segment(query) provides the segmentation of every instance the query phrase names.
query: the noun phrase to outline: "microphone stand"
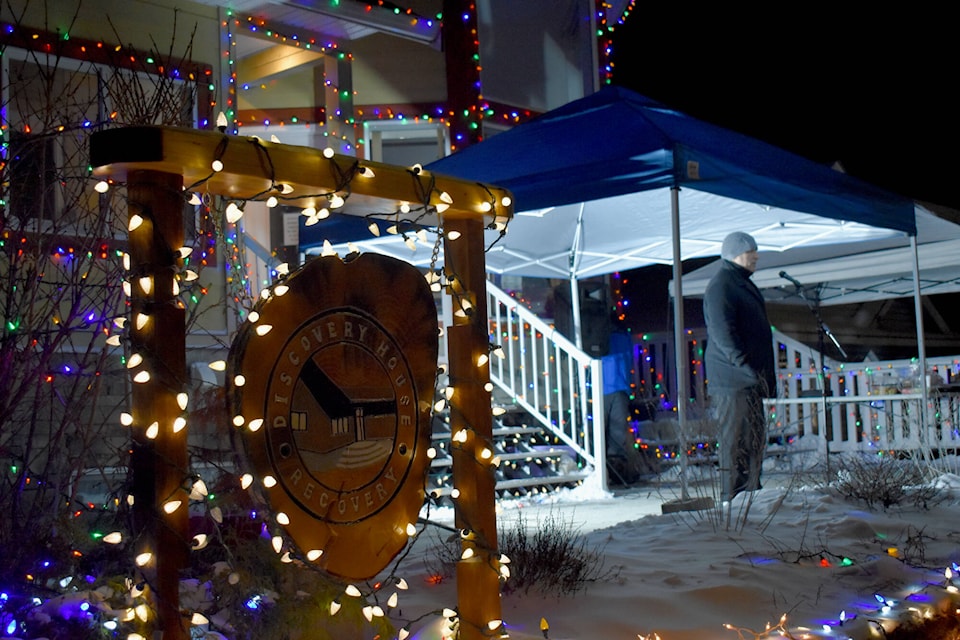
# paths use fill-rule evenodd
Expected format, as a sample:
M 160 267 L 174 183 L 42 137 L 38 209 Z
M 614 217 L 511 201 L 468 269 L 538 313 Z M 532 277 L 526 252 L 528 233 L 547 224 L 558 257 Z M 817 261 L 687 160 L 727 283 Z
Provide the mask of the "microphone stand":
M 842 358 L 847 359 L 847 354 L 835 336 L 827 325 L 823 322 L 820 310 L 820 298 L 819 287 L 816 291 L 816 295 L 812 301 L 806 296 L 803 288 L 798 287 L 797 291 L 801 298 L 804 299 L 815 318 L 818 326 L 818 346 L 821 356 L 821 366 L 823 363 L 823 356 L 824 336 L 828 337 L 834 345 L 840 354 Z
M 823 420 L 823 429 L 826 453 L 826 467 L 829 474 L 830 441 L 827 431 L 827 399 L 829 395 L 829 390 L 826 383 L 824 350 L 825 344 L 825 336 L 829 338 L 843 358 L 847 359 L 847 354 L 827 325 L 823 321 L 820 310 L 821 297 L 819 288 L 816 289 L 813 299 L 807 296 L 804 287 L 791 277 L 787 276 L 785 272 L 781 272 L 781 276 L 793 283 L 797 295 L 804 300 L 816 320 L 818 328 L 818 339 L 817 343 L 819 356 L 819 381 L 821 393 L 821 401 Z

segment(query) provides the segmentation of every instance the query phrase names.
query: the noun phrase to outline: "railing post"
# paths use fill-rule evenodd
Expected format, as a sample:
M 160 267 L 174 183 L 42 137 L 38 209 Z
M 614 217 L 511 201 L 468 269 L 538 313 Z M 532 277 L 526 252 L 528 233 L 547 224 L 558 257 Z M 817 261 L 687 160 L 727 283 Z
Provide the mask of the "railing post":
M 595 471 L 593 475 L 598 483 L 600 490 L 606 492 L 608 488 L 608 478 L 606 461 L 605 412 L 603 393 L 603 385 L 601 361 L 594 359 L 589 366 L 591 385 L 592 413 L 592 452 L 595 462 Z

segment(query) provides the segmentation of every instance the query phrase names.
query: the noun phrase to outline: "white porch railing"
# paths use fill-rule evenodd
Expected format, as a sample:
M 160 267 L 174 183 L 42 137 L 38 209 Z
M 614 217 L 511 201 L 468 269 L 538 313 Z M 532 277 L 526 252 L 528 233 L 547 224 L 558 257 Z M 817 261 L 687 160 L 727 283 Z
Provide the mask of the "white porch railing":
M 827 393 L 798 390 L 797 383 L 810 373 L 790 368 L 782 369 L 781 382 L 787 391 L 770 406 L 776 428 L 795 435 L 800 443 L 806 442 L 823 454 L 859 451 L 912 451 L 927 452 L 960 449 L 960 390 L 952 385 L 958 370 L 958 359 L 954 357 L 927 358 L 929 369 L 927 402 L 925 406 L 918 363 L 913 360 L 843 364 L 829 369 L 825 378 Z
M 521 407 L 563 443 L 572 449 L 585 465 L 594 467 L 601 485 L 606 486 L 606 471 L 602 456 L 605 446 L 604 438 L 602 382 L 600 360 L 591 357 L 509 295 L 488 282 L 488 314 L 491 340 L 502 347 L 504 358 L 491 358 L 490 373 L 492 382 L 509 397 L 510 401 Z
M 960 356 L 927 358 L 928 402 L 924 407 L 918 360 L 847 363 L 824 357 L 825 376 L 818 375 L 820 357 L 816 350 L 782 334 L 774 333 L 774 347 L 778 357 L 779 397 L 768 402 L 771 420 L 769 432 L 779 451 L 806 450 L 827 454 L 861 451 L 921 451 L 960 448 Z M 662 412 L 671 411 L 676 402 L 673 340 L 672 335 L 665 332 L 638 337 L 639 359 L 637 370 L 638 397 L 651 399 Z M 690 358 L 691 392 L 695 418 L 697 408 L 704 408 L 709 373 L 705 370 L 702 358 L 705 330 L 688 331 L 687 347 Z M 820 378 L 825 380 L 827 395 L 821 391 Z

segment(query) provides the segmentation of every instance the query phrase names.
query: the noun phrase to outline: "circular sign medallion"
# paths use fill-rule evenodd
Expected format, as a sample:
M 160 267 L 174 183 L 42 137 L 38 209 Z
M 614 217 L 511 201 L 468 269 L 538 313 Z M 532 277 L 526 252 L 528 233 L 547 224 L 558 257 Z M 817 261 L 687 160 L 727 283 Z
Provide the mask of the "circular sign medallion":
M 346 264 L 336 257 L 316 258 L 286 280 L 282 296 L 276 288 L 255 307 L 256 321 L 247 323 L 232 347 L 228 380 L 229 401 L 243 436 L 244 448 L 273 511 L 288 515 L 287 531 L 302 551 L 323 550 L 318 563 L 329 572 L 351 579 L 368 579 L 383 569 L 407 542 L 406 524 L 416 521 L 423 501 L 430 431 L 429 421 L 438 349 L 437 314 L 432 294 L 421 273 L 408 264 L 376 254 L 365 254 Z

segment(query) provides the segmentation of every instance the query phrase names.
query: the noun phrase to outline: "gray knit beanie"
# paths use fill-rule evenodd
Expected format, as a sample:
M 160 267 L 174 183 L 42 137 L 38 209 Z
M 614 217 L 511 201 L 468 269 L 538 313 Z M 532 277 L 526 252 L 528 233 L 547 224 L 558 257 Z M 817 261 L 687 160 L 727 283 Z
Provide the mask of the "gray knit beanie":
M 752 236 L 744 232 L 737 231 L 729 234 L 723 241 L 721 251 L 721 258 L 732 261 L 739 255 L 748 251 L 755 251 L 758 247 L 756 242 Z

